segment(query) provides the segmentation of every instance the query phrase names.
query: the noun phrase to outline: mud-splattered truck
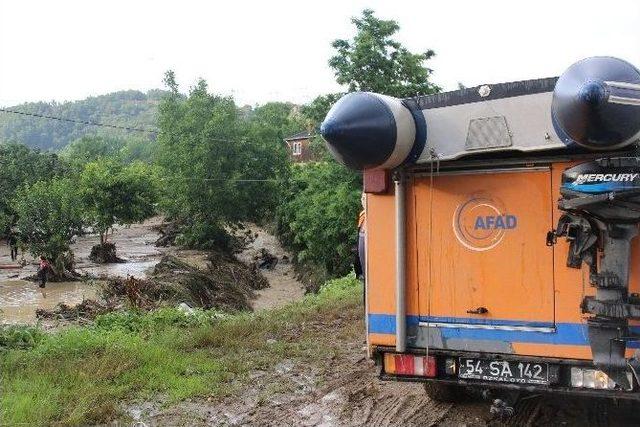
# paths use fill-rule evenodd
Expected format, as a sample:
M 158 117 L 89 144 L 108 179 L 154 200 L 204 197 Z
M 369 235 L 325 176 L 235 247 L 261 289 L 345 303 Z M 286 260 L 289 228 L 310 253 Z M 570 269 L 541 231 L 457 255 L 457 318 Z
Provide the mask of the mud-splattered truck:
M 362 170 L 366 200 L 366 317 L 368 349 L 379 366 L 382 379 L 422 382 L 433 397 L 452 398 L 460 389 L 521 390 L 638 399 L 640 326 L 640 246 L 637 227 L 640 220 L 640 158 L 636 150 L 640 135 L 640 71 L 625 61 L 609 57 L 593 57 L 575 63 L 559 77 L 480 86 L 445 93 L 401 99 L 365 92 L 348 93 L 331 108 L 320 130 L 334 156 L 350 168 Z

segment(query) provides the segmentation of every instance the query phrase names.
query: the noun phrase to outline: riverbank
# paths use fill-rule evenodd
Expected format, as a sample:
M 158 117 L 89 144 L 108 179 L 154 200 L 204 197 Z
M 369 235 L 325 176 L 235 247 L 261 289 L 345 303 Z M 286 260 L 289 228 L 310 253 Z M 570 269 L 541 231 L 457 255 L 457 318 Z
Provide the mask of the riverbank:
M 0 425 L 131 425 L 138 421 L 149 427 L 171 425 L 206 426 L 273 426 L 290 425 L 313 426 L 467 426 L 585 426 L 638 425 L 638 414 L 632 405 L 615 404 L 601 399 L 573 399 L 565 397 L 537 395 L 527 397 L 517 407 L 517 416 L 505 423 L 488 421 L 488 401 L 474 400 L 453 404 L 430 401 L 419 384 L 380 381 L 365 351 L 361 284 L 351 277 L 333 282 L 318 295 L 311 295 L 280 308 L 232 315 L 198 310 L 191 316 L 172 308 L 143 314 L 113 313 L 99 317 L 92 327 L 69 327 L 49 335 L 28 327 L 16 333 L 15 338 L 22 334 L 24 349 L 16 348 L 0 353 Z
M 30 348 L 5 350 L 0 361 L 0 424 L 48 425 L 57 423 L 67 425 L 100 423 L 116 419 L 130 419 L 141 413 L 135 409 L 147 402 L 166 407 L 194 398 L 223 399 L 232 395 L 238 388 L 255 381 L 255 372 L 288 369 L 289 363 L 302 364 L 340 355 L 352 348 L 343 348 L 344 341 L 357 342 L 362 336 L 360 284 L 354 278 L 348 278 L 332 282 L 325 291 L 280 308 L 253 313 L 227 314 L 199 311 L 192 315 L 173 309 L 164 309 L 146 314 L 112 313 L 98 317 L 94 325 L 86 327 L 70 327 L 53 334 L 41 334 L 35 329 L 23 329 L 20 333 L 34 335 L 20 344 Z M 335 334 L 325 334 L 333 324 Z

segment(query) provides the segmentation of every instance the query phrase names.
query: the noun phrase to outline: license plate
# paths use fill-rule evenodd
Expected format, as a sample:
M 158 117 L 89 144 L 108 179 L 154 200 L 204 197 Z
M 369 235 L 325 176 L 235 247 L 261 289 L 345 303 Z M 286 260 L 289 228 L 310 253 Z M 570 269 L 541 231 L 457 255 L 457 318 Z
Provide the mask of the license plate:
M 514 361 L 495 360 L 464 358 L 459 358 L 459 378 L 509 383 L 530 384 L 545 385 L 549 384 L 548 371 L 548 364 L 544 363 L 537 363 Z

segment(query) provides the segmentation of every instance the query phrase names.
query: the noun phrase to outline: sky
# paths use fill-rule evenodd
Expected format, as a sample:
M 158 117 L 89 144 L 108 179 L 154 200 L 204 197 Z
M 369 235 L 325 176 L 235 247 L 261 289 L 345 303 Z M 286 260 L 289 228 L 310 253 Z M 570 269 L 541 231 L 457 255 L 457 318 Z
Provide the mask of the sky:
M 350 38 L 355 32 L 350 20 L 365 8 L 372 8 L 380 18 L 397 20 L 401 28 L 397 38 L 415 53 L 433 49 L 437 56 L 427 64 L 434 69 L 433 81 L 449 91 L 457 88 L 458 81 L 468 86 L 558 75 L 576 60 L 595 55 L 618 56 L 640 67 L 640 1 L 478 1 L 338 1 L 277 1 L 112 0 L 72 1 L 0 0 L 0 107 L 31 101 L 68 101 L 125 89 L 147 90 L 161 87 L 164 71 L 175 70 L 182 91 L 186 91 L 200 78 L 206 79 L 212 92 L 234 96 L 238 104 L 254 105 L 272 101 L 308 102 L 317 95 L 340 90 L 327 63 L 332 53 L 330 43 L 337 38 Z

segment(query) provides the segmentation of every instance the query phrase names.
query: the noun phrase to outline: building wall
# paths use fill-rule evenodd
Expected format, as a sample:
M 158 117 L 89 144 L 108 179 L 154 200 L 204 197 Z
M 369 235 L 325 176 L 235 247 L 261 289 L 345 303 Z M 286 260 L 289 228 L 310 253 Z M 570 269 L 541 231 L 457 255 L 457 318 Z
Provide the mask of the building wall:
M 310 146 L 311 142 L 310 139 L 300 139 L 296 140 L 286 140 L 289 156 L 291 161 L 295 163 L 302 163 L 314 160 L 314 157 Z M 294 154 L 294 148 L 296 144 L 300 144 L 300 154 Z

